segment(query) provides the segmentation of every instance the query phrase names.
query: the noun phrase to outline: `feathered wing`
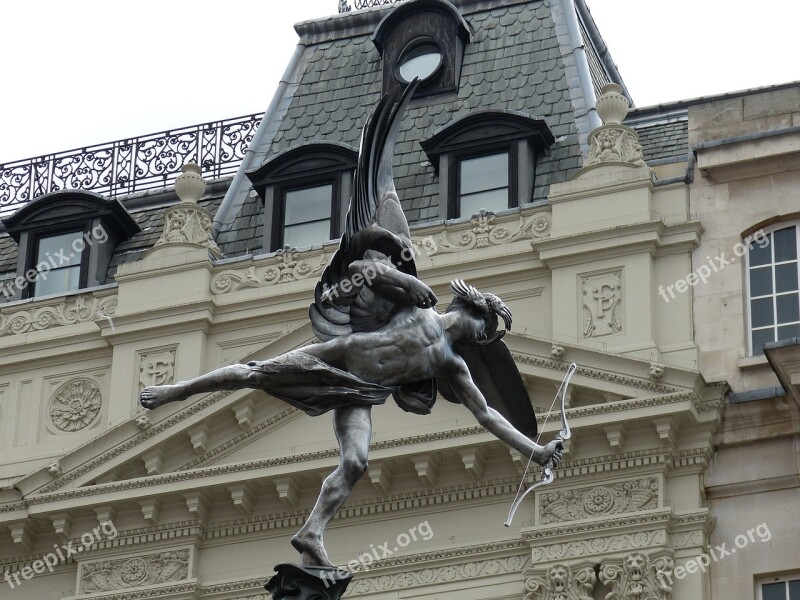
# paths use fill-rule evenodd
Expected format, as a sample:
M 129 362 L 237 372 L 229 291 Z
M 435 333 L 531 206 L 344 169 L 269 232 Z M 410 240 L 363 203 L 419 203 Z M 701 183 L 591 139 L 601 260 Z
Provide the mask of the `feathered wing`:
M 362 259 L 367 252 L 379 252 L 388 258 L 387 264 L 415 277 L 416 272 L 408 225 L 399 203 L 393 179 L 392 164 L 395 144 L 402 116 L 417 86 L 416 80 L 404 88 L 399 86 L 382 98 L 365 125 L 362 133 L 353 191 L 339 248 L 324 271 L 315 289 L 315 298 L 308 311 L 314 333 L 324 341 L 359 331 L 374 331 L 384 325 L 398 309 L 394 301 L 376 294 L 368 285 L 362 287 L 357 295 L 334 302 L 322 301 L 325 290 L 334 289 L 348 276 L 348 267 L 354 261 Z

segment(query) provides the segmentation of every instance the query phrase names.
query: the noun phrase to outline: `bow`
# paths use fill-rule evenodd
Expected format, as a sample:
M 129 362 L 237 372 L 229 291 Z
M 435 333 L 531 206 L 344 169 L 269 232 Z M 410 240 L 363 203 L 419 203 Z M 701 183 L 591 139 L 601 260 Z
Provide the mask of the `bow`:
M 523 485 L 533 458 L 532 452 L 523 474 L 517 494 L 511 506 L 507 519 L 504 524 L 506 528 L 510 526 L 516 511 L 524 498 L 533 491 L 552 482 L 554 478 L 552 457 L 547 461 L 543 468 L 543 472 L 539 481 L 533 484 L 522 493 Z M 576 363 L 571 363 L 563 380 L 554 398 L 547 416 L 543 424 L 536 441 L 537 445 L 559 395 L 561 392 L 561 413 L 562 427 L 556 439 L 563 441 L 570 439 L 571 431 L 566 416 L 566 395 L 570 380 L 577 368 Z

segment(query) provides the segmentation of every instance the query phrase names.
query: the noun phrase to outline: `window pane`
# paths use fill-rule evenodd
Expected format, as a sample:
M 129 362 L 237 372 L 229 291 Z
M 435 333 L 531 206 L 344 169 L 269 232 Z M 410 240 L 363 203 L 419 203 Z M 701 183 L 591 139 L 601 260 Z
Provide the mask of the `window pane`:
M 798 266 L 796 262 L 775 266 L 776 291 L 779 292 L 798 290 Z
M 797 292 L 791 294 L 781 295 L 776 297 L 777 311 L 777 323 L 788 323 L 800 321 L 800 297 Z
M 773 328 L 767 328 L 769 329 L 756 330 L 752 332 L 752 339 L 753 355 L 759 355 L 763 354 L 763 344 L 775 341 L 774 332 Z
M 54 294 L 62 294 L 79 289 L 80 269 L 80 265 L 70 267 L 54 270 L 40 274 L 35 283 L 34 290 L 34 296 L 36 297 Z
M 284 227 L 284 244 L 292 247 L 301 248 L 315 245 L 319 245 L 331 238 L 330 231 L 331 224 L 329 219 L 316 222 Z
M 332 184 L 319 186 L 286 192 L 285 197 L 284 225 L 289 225 L 331 218 Z M 317 242 L 329 240 L 329 233 L 324 239 Z
M 429 76 L 436 70 L 440 63 L 442 58 L 438 49 L 433 44 L 427 44 L 417 48 L 408 54 L 399 68 L 400 75 L 405 81 L 410 82 L 416 77 L 422 80 Z
M 81 261 L 81 252 L 76 252 L 73 248 L 73 243 L 82 237 L 82 231 L 63 234 L 40 238 L 38 246 L 37 265 L 44 261 L 49 263 L 51 267 L 55 264 L 55 268 L 75 265 L 79 265 Z M 48 261 L 49 256 L 53 258 Z
M 751 302 L 751 321 L 754 328 L 770 325 L 774 324 L 773 297 L 753 300 Z
M 773 241 L 775 248 L 775 261 L 778 262 L 789 260 L 793 260 L 797 258 L 797 243 L 795 229 L 794 227 L 783 229 L 773 232 Z
M 772 268 L 769 266 L 759 268 L 750 270 L 750 291 L 751 297 L 755 297 L 770 294 L 773 292 L 772 280 Z
M 461 197 L 460 217 L 468 217 L 479 212 L 482 208 L 488 211 L 495 211 L 504 210 L 508 208 L 508 194 L 507 189 L 501 189 L 473 194 Z
M 800 600 L 800 580 L 794 580 L 789 582 L 789 600 Z
M 508 186 L 508 153 L 502 153 L 493 155 L 462 160 L 460 164 L 460 195 L 499 188 Z M 504 208 L 508 208 L 507 204 Z
M 789 325 L 778 327 L 778 340 L 786 340 L 791 339 L 796 337 L 800 337 L 800 324 L 792 324 L 794 325 Z
M 749 257 L 749 262 L 750 266 L 763 265 L 768 264 L 772 262 L 772 252 L 771 248 L 772 244 L 772 236 L 771 234 L 767 236 L 770 243 L 762 247 L 755 243 L 750 244 Z
M 779 583 L 766 584 L 762 586 L 762 600 L 787 600 L 786 595 L 786 583 L 781 582 Z

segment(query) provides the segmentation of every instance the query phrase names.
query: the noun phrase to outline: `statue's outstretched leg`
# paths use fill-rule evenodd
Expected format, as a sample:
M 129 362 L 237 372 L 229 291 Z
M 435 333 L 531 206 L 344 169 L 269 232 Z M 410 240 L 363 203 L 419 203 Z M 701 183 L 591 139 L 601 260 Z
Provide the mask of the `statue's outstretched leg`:
M 328 523 L 338 511 L 350 495 L 356 483 L 366 471 L 371 430 L 371 410 L 369 406 L 349 406 L 334 410 L 334 429 L 340 449 L 340 464 L 324 481 L 317 501 L 304 526 L 292 539 L 292 545 L 302 554 L 302 564 L 312 566 L 334 566 L 329 560 L 323 544 L 323 533 Z
M 242 364 L 235 364 L 217 369 L 211 372 L 188 381 L 182 381 L 175 384 L 147 387 L 140 393 L 140 403 L 144 408 L 153 409 L 165 403 L 184 400 L 195 394 L 226 390 L 235 390 L 247 388 L 260 389 L 264 378 L 263 374 Z

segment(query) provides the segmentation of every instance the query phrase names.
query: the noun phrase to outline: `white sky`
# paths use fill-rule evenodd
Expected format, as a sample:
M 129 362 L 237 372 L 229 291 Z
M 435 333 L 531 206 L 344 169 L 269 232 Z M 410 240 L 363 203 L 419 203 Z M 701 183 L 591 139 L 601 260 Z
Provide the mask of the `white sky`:
M 337 12 L 338 0 L 226 0 L 219 2 L 172 0 L 103 1 L 93 0 L 6 0 L 0 8 L 0 61 L 3 85 L 0 89 L 0 163 L 265 110 L 297 42 L 293 23 Z M 672 0 L 665 2 L 634 0 L 587 0 L 600 30 L 638 107 L 800 79 L 796 41 L 800 3 L 784 0 L 761 0 L 755 4 L 725 0 Z

